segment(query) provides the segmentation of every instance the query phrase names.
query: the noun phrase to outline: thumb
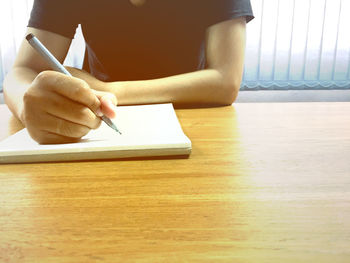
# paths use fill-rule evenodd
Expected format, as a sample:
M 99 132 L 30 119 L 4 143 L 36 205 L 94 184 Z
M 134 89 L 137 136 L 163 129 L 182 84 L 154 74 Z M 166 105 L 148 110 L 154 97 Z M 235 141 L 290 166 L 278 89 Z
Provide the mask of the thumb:
M 115 95 L 109 92 L 105 92 L 93 90 L 95 91 L 93 91 L 97 97 L 100 101 L 101 105 L 99 111 L 101 113 L 101 117 L 103 115 L 105 115 L 110 118 L 115 118 L 116 114 L 116 111 L 117 99 Z

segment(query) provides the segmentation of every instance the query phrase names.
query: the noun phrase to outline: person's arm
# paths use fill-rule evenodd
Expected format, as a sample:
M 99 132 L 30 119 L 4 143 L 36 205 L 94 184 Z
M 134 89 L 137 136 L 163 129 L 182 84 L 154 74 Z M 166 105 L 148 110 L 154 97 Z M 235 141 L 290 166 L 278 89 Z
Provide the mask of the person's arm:
M 93 129 L 98 127 L 101 121 L 97 114 L 108 114 L 112 117 L 113 110 L 109 109 L 110 101 L 117 103 L 113 95 L 94 91 L 85 81 L 50 70 L 48 63 L 28 44 L 26 40 L 23 40 L 11 72 L 6 77 L 4 83 L 4 92 L 5 102 L 16 117 L 24 124 L 32 138 L 41 143 L 59 143 L 76 141 Z M 56 58 L 62 63 L 67 53 L 71 40 L 60 35 L 46 31 L 32 28 L 28 28 L 27 33 L 34 33 Z
M 4 95 L 6 103 L 14 115 L 23 122 L 23 97 L 31 84 L 40 72 L 50 69 L 49 65 L 36 52 L 24 39 L 20 47 L 13 66 L 11 70 L 7 75 L 4 82 Z M 71 42 L 71 40 L 56 34 L 46 31 L 33 28 L 27 28 L 27 34 L 32 33 L 38 37 L 44 45 L 48 47 L 53 55 L 61 62 L 64 60 Z
M 87 73 L 73 68 L 68 69 L 74 76 L 84 79 L 93 88 L 114 93 L 118 99 L 118 105 L 159 103 L 170 102 L 180 105 L 184 104 L 199 105 L 211 104 L 214 105 L 228 105 L 233 103 L 237 96 L 240 86 L 243 71 L 245 40 L 245 33 L 246 25 L 245 18 L 241 17 L 220 23 L 212 26 L 208 28 L 206 39 L 206 51 L 207 67 L 206 69 L 184 74 L 157 79 L 135 81 L 113 82 L 105 83 L 94 78 Z

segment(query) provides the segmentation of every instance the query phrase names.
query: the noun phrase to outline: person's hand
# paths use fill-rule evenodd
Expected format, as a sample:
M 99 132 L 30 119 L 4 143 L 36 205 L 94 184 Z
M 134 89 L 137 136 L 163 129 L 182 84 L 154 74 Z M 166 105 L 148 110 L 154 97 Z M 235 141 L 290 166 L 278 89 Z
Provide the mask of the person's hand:
M 95 129 L 99 127 L 101 120 L 97 115 L 105 114 L 109 117 L 113 117 L 116 100 L 113 94 L 109 94 L 105 92 L 99 92 L 93 91 L 85 81 L 56 72 L 52 71 L 44 71 L 37 76 L 24 95 L 23 99 L 24 105 L 21 118 L 31 137 L 38 142 L 43 144 L 54 143 L 62 143 L 75 142 L 88 133 L 91 129 Z
M 100 102 L 100 107 L 97 111 L 96 113 L 99 117 L 100 116 L 104 115 L 110 118 L 115 118 L 116 116 L 116 111 L 117 99 L 115 95 L 109 92 L 107 92 L 97 91 L 92 89 L 92 92 L 96 95 Z
M 83 70 L 72 67 L 66 66 L 65 68 L 69 71 L 71 75 L 82 80 L 86 82 L 100 100 L 101 102 L 101 110 L 106 116 L 110 118 L 114 118 L 115 116 L 115 111 L 114 109 L 117 104 L 117 100 L 115 95 L 110 92 L 110 88 L 108 87 L 108 83 L 100 80 L 93 76 L 89 73 Z

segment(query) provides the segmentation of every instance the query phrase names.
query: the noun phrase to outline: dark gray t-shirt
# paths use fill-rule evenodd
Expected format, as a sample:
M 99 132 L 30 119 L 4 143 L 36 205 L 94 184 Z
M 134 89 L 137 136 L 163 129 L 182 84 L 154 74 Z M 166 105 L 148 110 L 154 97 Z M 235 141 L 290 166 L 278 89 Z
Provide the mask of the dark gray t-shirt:
M 247 21 L 251 20 L 253 16 L 250 0 L 147 0 L 143 6 L 136 7 L 126 0 L 35 0 L 28 26 L 54 32 L 69 38 L 73 38 L 77 25 L 81 24 L 87 47 L 87 61 L 85 65 L 94 76 L 105 81 L 141 80 L 164 77 L 194 71 L 202 67 L 205 61 L 203 52 L 204 48 L 205 32 L 208 26 L 233 18 L 245 16 Z

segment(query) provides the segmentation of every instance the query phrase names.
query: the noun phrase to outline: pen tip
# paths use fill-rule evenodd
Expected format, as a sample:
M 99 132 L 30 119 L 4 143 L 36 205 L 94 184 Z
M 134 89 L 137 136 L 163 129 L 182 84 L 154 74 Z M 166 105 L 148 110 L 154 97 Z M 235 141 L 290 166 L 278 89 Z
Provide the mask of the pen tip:
M 118 133 L 121 135 L 122 134 L 114 124 L 112 122 L 111 127 L 112 128 Z
M 101 118 L 106 124 L 121 135 L 122 134 L 118 129 L 114 123 L 107 117 L 103 115 Z
M 121 135 L 123 134 L 114 126 L 114 130 Z

